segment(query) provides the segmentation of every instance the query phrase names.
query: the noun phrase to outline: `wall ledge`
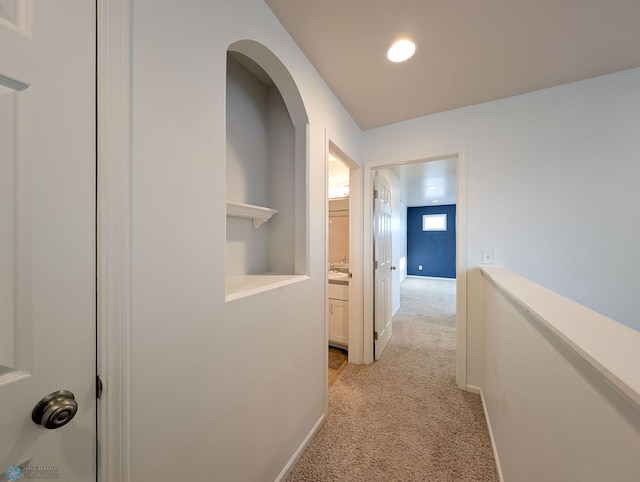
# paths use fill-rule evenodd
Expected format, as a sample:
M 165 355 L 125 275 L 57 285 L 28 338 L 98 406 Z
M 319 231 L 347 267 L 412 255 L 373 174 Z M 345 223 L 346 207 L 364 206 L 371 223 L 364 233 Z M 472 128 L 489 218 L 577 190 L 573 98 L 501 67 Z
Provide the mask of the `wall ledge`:
M 539 285 L 502 267 L 481 267 L 482 275 L 491 283 L 509 300 L 529 315 L 533 320 L 550 333 L 564 345 L 584 360 L 602 377 L 604 381 L 623 397 L 636 411 L 640 412 L 640 337 L 640 333 L 607 317 Z

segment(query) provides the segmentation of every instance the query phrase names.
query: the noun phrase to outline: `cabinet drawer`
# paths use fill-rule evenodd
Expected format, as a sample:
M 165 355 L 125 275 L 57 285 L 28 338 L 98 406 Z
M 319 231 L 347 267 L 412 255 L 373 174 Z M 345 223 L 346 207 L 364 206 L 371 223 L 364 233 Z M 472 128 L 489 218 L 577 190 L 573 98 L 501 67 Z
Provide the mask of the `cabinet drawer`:
M 348 301 L 349 297 L 349 285 L 343 285 L 339 284 L 329 283 L 328 286 L 328 298 L 335 299 L 344 300 Z

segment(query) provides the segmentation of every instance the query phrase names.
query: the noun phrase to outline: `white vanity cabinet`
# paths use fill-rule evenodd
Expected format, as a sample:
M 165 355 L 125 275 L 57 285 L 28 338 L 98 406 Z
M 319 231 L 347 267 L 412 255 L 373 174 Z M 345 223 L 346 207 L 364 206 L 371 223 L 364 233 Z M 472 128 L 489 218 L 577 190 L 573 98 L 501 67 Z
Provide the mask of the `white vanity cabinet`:
M 330 282 L 328 286 L 329 304 L 329 344 L 345 349 L 348 345 L 349 319 L 349 303 L 348 298 L 349 292 L 349 288 L 348 284 L 339 284 Z

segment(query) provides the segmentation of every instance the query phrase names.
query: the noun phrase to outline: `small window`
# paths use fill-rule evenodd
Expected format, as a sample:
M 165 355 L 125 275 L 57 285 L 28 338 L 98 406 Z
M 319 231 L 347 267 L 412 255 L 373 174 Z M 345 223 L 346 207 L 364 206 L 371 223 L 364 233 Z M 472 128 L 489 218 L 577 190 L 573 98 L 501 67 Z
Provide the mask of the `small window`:
M 433 214 L 431 215 L 423 215 L 423 231 L 447 231 L 447 214 Z

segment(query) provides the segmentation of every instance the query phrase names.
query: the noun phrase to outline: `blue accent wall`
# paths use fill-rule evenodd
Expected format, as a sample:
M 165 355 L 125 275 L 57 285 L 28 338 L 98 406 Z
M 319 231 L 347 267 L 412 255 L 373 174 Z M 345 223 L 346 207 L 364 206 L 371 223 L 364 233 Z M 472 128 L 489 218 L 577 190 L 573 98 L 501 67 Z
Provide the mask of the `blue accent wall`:
M 456 278 L 456 233 L 455 229 L 456 205 L 442 205 L 440 206 L 412 207 L 407 208 L 407 274 L 411 275 L 450 278 Z M 447 231 L 422 231 L 422 216 L 426 214 L 442 214 L 447 213 Z M 418 269 L 422 264 L 422 270 Z

